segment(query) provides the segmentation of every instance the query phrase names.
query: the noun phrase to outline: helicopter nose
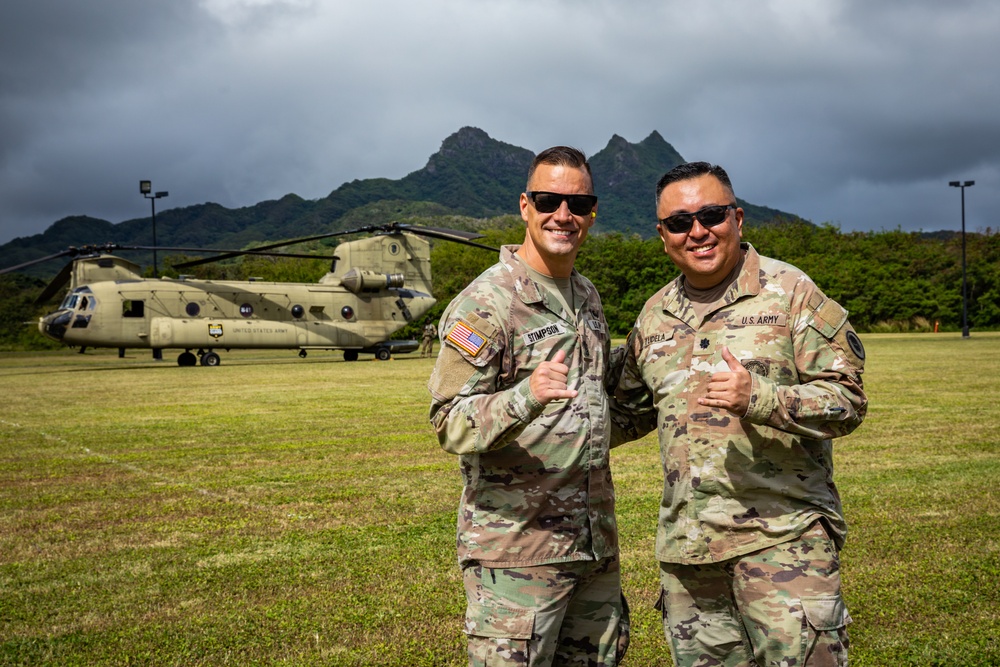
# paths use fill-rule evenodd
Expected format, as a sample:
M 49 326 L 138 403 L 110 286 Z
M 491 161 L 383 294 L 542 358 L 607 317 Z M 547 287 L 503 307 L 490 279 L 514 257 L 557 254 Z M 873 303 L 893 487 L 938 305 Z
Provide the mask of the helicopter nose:
M 67 327 L 72 317 L 72 311 L 62 311 L 43 317 L 39 323 L 39 331 L 44 335 L 54 340 L 60 341 L 64 338 Z

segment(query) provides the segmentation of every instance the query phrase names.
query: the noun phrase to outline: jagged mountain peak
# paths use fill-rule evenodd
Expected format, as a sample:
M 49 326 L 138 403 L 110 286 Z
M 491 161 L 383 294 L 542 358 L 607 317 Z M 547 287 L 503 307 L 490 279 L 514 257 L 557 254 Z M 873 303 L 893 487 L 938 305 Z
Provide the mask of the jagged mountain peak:
M 406 215 L 407 207 L 478 218 L 517 214 L 517 196 L 522 190 L 534 152 L 494 139 L 481 129 L 467 125 L 445 138 L 424 167 L 398 180 L 376 178 L 346 182 L 323 198 L 312 202 L 293 195 L 230 210 L 214 203 L 163 210 L 157 213 L 159 244 L 205 247 L 244 247 L 247 243 L 286 239 L 348 228 L 363 217 L 367 224 L 391 222 L 390 216 Z M 644 139 L 636 144 L 615 133 L 604 148 L 590 157 L 596 191 L 601 201 L 601 230 L 652 235 L 654 184 L 665 171 L 685 160 L 655 129 Z M 148 218 L 138 218 L 115 224 L 82 216 L 73 216 L 54 223 L 45 233 L 16 239 L 0 247 L 0 266 L 8 266 L 61 250 L 67 246 L 110 241 L 126 244 L 148 245 L 152 243 Z M 748 212 L 748 220 L 758 223 L 781 217 L 796 217 L 756 206 Z M 385 207 L 372 206 L 380 202 L 391 202 Z

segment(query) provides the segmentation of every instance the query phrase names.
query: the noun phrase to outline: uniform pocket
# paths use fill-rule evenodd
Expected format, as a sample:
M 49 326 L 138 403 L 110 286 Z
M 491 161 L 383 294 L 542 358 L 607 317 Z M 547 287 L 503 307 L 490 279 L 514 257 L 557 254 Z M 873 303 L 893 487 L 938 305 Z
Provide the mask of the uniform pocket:
M 803 626 L 803 644 L 799 664 L 815 665 L 817 667 L 848 667 L 848 648 L 849 644 L 846 627 L 851 621 L 844 602 L 840 595 L 804 596 L 801 601 L 805 619 Z
M 500 606 L 492 606 L 470 603 L 467 608 L 464 630 L 468 637 L 469 665 L 476 667 L 521 667 L 531 662 L 531 652 L 529 643 L 534 627 L 534 611 Z
M 467 635 L 483 637 L 499 638 L 522 639 L 526 640 L 531 638 L 534 625 L 534 611 L 500 606 L 476 604 L 469 604 L 467 608 L 464 631 Z
M 804 614 L 809 625 L 818 632 L 834 631 L 846 627 L 852 620 L 847 612 L 846 605 L 840 595 L 825 595 L 802 597 L 801 601 Z

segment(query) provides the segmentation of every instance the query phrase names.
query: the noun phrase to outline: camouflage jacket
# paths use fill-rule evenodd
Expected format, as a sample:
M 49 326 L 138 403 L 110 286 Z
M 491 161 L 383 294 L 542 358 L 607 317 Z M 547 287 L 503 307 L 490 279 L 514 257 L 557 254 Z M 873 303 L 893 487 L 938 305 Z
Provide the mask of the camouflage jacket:
M 683 275 L 648 299 L 627 342 L 625 366 L 614 395 L 622 406 L 647 417 L 642 432 L 658 428 L 664 482 L 655 550 L 660 561 L 693 564 L 722 561 L 800 536 L 815 519 L 824 518 L 839 548 L 847 534 L 840 499 L 833 480 L 832 438 L 849 433 L 862 422 L 868 406 L 861 379 L 865 351 L 840 305 L 826 297 L 804 273 L 788 264 L 760 256 L 746 243 L 743 271 L 721 301 L 722 305 L 700 322 L 683 289 Z M 706 393 L 711 374 L 730 370 L 719 351 L 724 344 L 752 375 L 753 383 L 749 409 L 742 419 L 722 409 L 700 406 L 696 399 Z
M 512 567 L 578 560 L 595 560 L 618 553 L 612 480 L 609 465 L 610 428 L 608 398 L 604 380 L 610 345 L 608 330 L 599 296 L 590 281 L 575 271 L 571 275 L 578 315 L 567 314 L 556 299 L 529 277 L 514 245 L 502 248 L 500 262 L 484 272 L 452 301 L 440 319 L 442 349 L 428 386 L 432 399 L 430 418 L 444 450 L 459 455 L 464 487 L 458 518 L 459 563 L 475 561 L 495 567 Z M 540 404 L 529 390 L 529 376 L 539 363 L 550 359 L 557 350 L 565 350 L 569 371 L 567 386 L 580 392 L 576 398 Z

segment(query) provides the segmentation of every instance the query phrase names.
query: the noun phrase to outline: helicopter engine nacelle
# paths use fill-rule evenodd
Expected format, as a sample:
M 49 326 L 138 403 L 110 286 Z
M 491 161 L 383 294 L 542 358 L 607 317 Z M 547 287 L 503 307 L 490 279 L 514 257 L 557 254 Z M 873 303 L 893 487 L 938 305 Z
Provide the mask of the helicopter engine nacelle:
M 404 275 L 400 273 L 384 274 L 364 270 L 350 269 L 341 279 L 341 284 L 350 291 L 356 294 L 364 292 L 375 292 L 389 288 L 401 288 L 404 284 Z

